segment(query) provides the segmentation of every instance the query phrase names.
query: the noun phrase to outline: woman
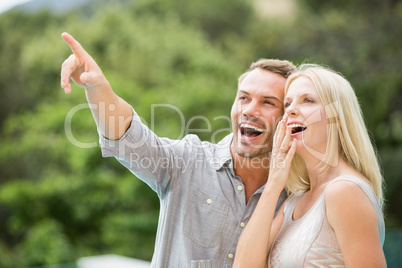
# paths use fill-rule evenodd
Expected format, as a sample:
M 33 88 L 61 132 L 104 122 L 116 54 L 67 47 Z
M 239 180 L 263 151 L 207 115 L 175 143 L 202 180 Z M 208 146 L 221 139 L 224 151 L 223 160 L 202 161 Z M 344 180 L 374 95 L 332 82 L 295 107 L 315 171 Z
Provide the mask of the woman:
M 285 110 L 284 118 L 278 125 L 274 140 L 269 178 L 259 202 L 239 241 L 235 257 L 234 267 L 367 267 L 387 267 L 382 247 L 384 239 L 384 221 L 381 209 L 383 201 L 382 188 L 382 177 L 376 155 L 367 132 L 358 102 L 352 87 L 346 79 L 329 69 L 315 65 L 302 65 L 299 70 L 289 77 L 286 85 Z M 291 194 L 282 206 L 277 216 L 273 220 L 276 201 L 286 184 Z

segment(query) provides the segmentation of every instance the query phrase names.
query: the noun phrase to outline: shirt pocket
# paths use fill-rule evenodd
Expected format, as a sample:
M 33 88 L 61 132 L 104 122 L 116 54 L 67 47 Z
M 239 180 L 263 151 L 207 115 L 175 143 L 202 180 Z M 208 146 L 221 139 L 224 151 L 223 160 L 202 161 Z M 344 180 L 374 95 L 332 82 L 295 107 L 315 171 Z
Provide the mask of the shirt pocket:
M 213 247 L 217 246 L 218 242 L 223 239 L 222 234 L 229 211 L 229 206 L 224 199 L 208 196 L 210 195 L 197 191 L 193 191 L 190 201 L 188 204 L 184 221 L 184 234 L 195 243 L 204 247 Z

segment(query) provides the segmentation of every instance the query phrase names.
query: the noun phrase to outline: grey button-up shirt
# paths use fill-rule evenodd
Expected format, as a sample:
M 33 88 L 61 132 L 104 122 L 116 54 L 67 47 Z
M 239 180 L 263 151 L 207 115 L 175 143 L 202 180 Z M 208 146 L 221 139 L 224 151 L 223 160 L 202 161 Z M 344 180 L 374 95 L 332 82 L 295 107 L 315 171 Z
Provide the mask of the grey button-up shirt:
M 158 194 L 160 201 L 160 213 L 154 253 L 152 261 L 152 267 L 163 268 L 189 268 L 191 260 L 209 259 L 213 268 L 232 267 L 236 247 L 239 237 L 250 218 L 264 187 L 257 190 L 246 205 L 244 186 L 241 178 L 234 173 L 230 149 L 233 133 L 227 136 L 217 144 L 202 142 L 196 135 L 187 135 L 181 140 L 173 140 L 156 136 L 151 130 L 141 123 L 138 115 L 134 112 L 133 120 L 130 127 L 120 140 L 114 141 L 105 139 L 100 134 L 100 140 L 103 157 L 114 156 L 137 177 L 146 183 Z M 283 192 L 277 205 L 277 210 L 286 198 L 286 194 Z

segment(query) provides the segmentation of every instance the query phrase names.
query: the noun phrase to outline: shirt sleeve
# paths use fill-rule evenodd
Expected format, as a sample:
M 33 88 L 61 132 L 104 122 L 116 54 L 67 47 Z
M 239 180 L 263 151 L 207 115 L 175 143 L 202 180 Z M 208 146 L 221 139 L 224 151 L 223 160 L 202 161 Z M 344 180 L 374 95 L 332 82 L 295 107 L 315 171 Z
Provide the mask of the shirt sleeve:
M 109 140 L 99 133 L 100 139 L 100 144 L 103 157 L 114 157 L 140 179 L 146 183 L 161 197 L 167 192 L 172 183 L 182 179 L 184 171 L 193 164 L 194 160 L 193 153 L 194 144 L 200 140 L 194 135 L 189 135 L 180 140 L 173 140 L 166 138 L 160 138 L 146 126 L 142 123 L 137 113 L 133 109 L 133 118 L 130 126 L 122 137 L 118 140 Z

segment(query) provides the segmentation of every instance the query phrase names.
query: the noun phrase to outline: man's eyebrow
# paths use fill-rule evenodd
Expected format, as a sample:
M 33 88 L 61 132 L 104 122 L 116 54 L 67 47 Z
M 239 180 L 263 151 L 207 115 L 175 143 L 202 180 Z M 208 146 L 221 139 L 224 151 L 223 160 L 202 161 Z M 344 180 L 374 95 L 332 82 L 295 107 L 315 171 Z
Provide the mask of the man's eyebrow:
M 265 95 L 267 96 L 262 96 L 262 98 L 267 99 L 274 99 L 280 102 L 281 102 L 281 100 L 275 96 L 271 95 Z M 250 95 L 250 93 L 245 90 L 239 90 L 239 93 L 244 93 L 242 94 Z
M 279 101 L 277 102 L 282 102 L 280 99 L 275 96 L 263 96 L 263 98 L 268 99 L 273 99 Z

